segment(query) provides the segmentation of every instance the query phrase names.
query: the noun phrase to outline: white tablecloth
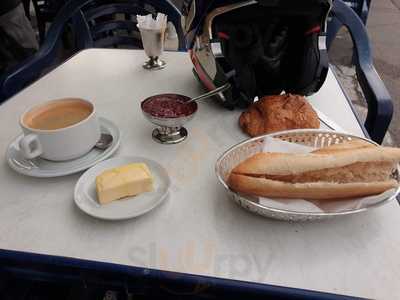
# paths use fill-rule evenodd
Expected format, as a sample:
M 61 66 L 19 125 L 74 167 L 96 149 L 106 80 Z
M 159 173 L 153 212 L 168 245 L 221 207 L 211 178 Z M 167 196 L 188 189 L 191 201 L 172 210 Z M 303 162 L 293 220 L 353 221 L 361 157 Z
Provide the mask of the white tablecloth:
M 188 126 L 189 138 L 181 144 L 169 146 L 156 144 L 151 138 L 152 125 L 145 120 L 139 109 L 139 102 L 147 96 L 164 92 L 176 92 L 192 96 L 200 94 L 202 90 L 191 74 L 191 63 L 186 53 L 166 53 L 167 69 L 151 73 L 140 66 L 145 59 L 142 51 L 93 49 L 83 51 L 0 107 L 0 150 L 4 153 L 9 142 L 20 133 L 18 119 L 21 113 L 34 104 L 50 99 L 71 96 L 86 98 L 94 102 L 100 115 L 114 121 L 122 129 L 123 139 L 118 155 L 146 156 L 163 164 L 169 171 L 173 184 L 169 199 L 159 207 L 145 215 L 128 221 L 112 222 L 97 220 L 82 213 L 73 203 L 73 188 L 80 174 L 50 179 L 29 178 L 15 173 L 3 161 L 0 168 L 0 248 L 79 258 L 265 283 L 382 299 L 394 299 L 400 295 L 400 210 L 396 202 L 363 214 L 314 223 L 286 223 L 267 219 L 248 213 L 229 200 L 214 176 L 214 164 L 219 155 L 229 147 L 245 138 L 236 124 L 240 111 L 228 111 L 211 102 L 200 103 L 198 114 Z M 357 134 L 362 132 L 333 75 L 329 73 L 328 78 L 320 92 L 310 98 L 313 104 L 348 131 Z

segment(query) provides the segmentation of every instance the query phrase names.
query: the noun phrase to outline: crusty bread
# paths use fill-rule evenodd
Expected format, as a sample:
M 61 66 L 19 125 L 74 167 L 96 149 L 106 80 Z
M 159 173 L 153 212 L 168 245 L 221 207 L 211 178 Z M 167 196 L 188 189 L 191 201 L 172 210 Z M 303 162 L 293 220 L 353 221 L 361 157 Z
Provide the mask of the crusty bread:
M 248 110 L 242 113 L 239 119 L 239 124 L 243 131 L 252 137 L 260 135 L 289 129 L 310 128 L 320 128 L 320 122 L 317 114 L 307 100 L 303 96 L 290 94 L 285 94 L 283 95 L 278 95 L 266 96 L 251 105 Z
M 393 179 L 380 182 L 372 182 L 366 183 L 362 182 L 354 183 L 339 183 L 323 182 L 301 183 L 294 183 L 296 184 L 261 178 L 252 177 L 233 173 L 229 178 L 228 184 L 232 190 L 242 193 L 257 196 L 267 197 L 292 198 L 315 199 L 336 199 L 358 197 L 379 194 L 391 188 L 395 188 L 398 184 L 396 180 Z
M 338 151 L 331 154 L 317 154 L 313 153 L 303 154 L 279 153 L 271 153 L 267 152 L 259 153 L 247 159 L 232 170 L 233 173 L 260 175 L 287 175 L 300 174 L 306 172 L 341 167 L 359 162 L 398 162 L 400 159 L 400 149 L 388 147 L 366 147 L 364 148 L 358 148 L 351 151 Z
M 231 171 L 228 181 L 230 188 L 238 192 L 259 196 L 274 197 L 320 199 L 345 198 L 377 194 L 397 186 L 398 182 L 390 176 L 400 160 L 400 149 L 376 146 L 367 142 L 359 141 L 351 141 L 346 143 L 339 144 L 319 149 L 308 154 L 272 153 L 258 153 L 241 163 Z

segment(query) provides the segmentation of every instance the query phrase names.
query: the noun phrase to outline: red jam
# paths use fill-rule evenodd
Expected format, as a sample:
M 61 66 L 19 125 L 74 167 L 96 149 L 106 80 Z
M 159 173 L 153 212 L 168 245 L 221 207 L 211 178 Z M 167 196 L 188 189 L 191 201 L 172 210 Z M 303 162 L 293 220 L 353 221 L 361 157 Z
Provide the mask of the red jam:
M 187 101 L 191 98 L 182 95 L 172 94 L 163 94 L 150 97 L 142 103 L 142 107 L 143 111 L 153 116 L 163 118 L 176 118 L 181 117 L 188 116 L 194 113 L 197 109 L 197 105 L 194 101 L 188 104 L 184 102 Z

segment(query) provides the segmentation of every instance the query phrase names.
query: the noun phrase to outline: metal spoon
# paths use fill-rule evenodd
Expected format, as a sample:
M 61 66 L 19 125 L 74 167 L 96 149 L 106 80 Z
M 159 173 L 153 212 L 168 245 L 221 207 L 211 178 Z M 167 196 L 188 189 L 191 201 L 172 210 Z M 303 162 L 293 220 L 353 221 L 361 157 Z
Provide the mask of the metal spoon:
M 103 133 L 102 133 L 100 138 L 96 144 L 95 143 L 95 147 L 101 150 L 105 150 L 106 149 L 112 144 L 113 140 L 113 136 L 109 134 Z
M 208 98 L 224 91 L 232 87 L 231 86 L 229 83 L 227 83 L 223 85 L 222 86 L 215 89 L 211 91 L 196 97 L 192 98 L 188 101 L 185 103 L 190 103 L 190 102 L 202 100 L 206 98 Z

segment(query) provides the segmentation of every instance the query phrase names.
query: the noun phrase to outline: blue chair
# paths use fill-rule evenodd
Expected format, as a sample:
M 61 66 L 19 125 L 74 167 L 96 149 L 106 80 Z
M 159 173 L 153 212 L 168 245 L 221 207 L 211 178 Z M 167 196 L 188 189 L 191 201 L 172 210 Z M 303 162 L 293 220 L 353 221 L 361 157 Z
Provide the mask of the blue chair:
M 63 32 L 68 23 L 71 27 L 76 40 L 75 51 L 82 49 L 96 47 L 116 47 L 122 45 L 137 48 L 141 47 L 140 35 L 137 32 L 136 37 L 132 32 L 137 30 L 136 25 L 136 14 L 144 14 L 160 12 L 168 15 L 168 21 L 172 22 L 176 28 L 179 40 L 179 50 L 185 50 L 185 45 L 183 31 L 181 24 L 181 15 L 178 9 L 168 0 L 159 1 L 157 0 L 117 0 L 113 1 L 97 0 L 69 0 L 59 12 L 55 20 L 50 27 L 47 33 L 46 38 L 39 50 L 34 56 L 19 64 L 0 78 L 0 103 L 13 95 L 34 80 L 42 76 L 45 70 L 48 71 L 57 64 L 58 47 Z M 117 20 L 113 17 L 118 14 Z
M 371 53 L 371 49 L 367 33 L 364 25 L 360 17 L 345 3 L 341 0 L 334 0 L 331 12 L 332 19 L 331 22 L 347 28 L 351 36 L 354 45 L 353 50 L 354 51 L 353 60 L 355 65 L 357 77 L 364 94 L 367 103 L 368 109 L 367 117 L 364 125 L 371 139 L 378 143 L 381 143 L 390 124 L 393 113 L 393 105 L 389 94 L 385 86 L 374 67 Z M 327 48 L 329 49 L 338 31 L 336 27 L 328 25 L 327 32 L 327 36 L 332 38 L 327 39 Z
M 343 0 L 344 3 L 349 7 L 354 10 L 354 11 L 359 17 L 362 21 L 364 25 L 366 25 L 369 12 L 370 4 L 371 4 L 371 0 Z M 336 17 L 328 22 L 328 25 L 330 30 L 327 36 L 327 42 L 330 44 L 333 40 L 340 29 L 343 25 Z

